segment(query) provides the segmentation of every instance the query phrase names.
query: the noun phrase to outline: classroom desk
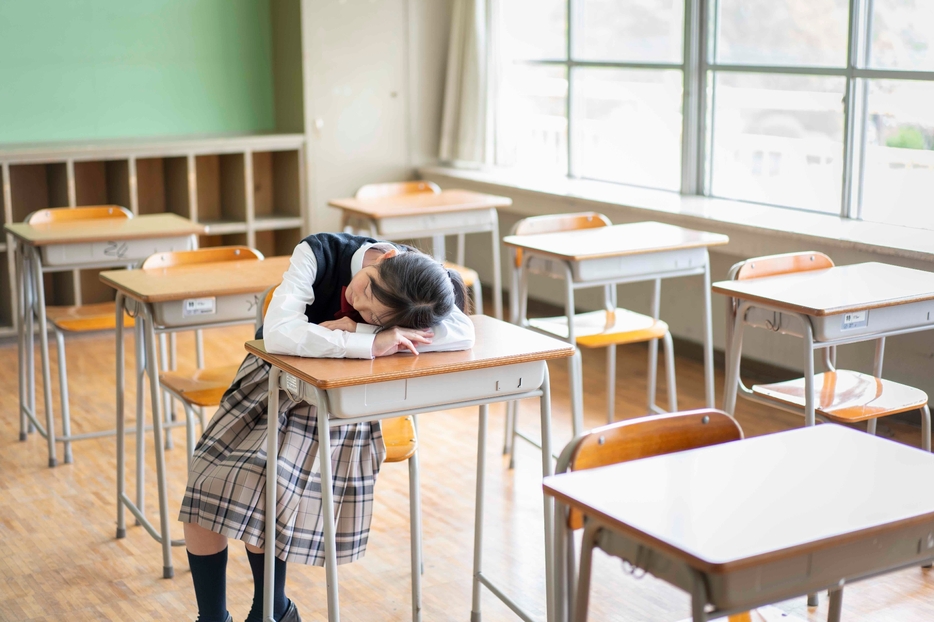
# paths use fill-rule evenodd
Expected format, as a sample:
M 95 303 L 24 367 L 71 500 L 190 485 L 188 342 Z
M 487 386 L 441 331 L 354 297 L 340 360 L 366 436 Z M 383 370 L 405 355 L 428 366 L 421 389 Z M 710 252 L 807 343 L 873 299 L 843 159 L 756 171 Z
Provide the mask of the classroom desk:
M 805 425 L 815 424 L 814 351 L 824 349 L 826 363 L 832 363 L 831 347 L 875 339 L 877 343 L 873 375 L 881 378 L 885 337 L 934 329 L 934 273 L 874 262 L 739 281 L 716 282 L 711 290 L 730 297 L 736 304 L 735 313 L 730 311 L 732 305 L 728 304 L 728 318 L 724 410 L 733 415 L 740 383 L 743 330 L 746 325 L 803 338 L 804 343 Z M 743 386 L 743 397 L 761 401 Z M 870 420 L 870 430 L 874 429 L 875 420 Z
M 601 549 L 692 594 L 693 620 L 702 621 L 827 589 L 831 590 L 829 621 L 839 620 L 844 584 L 931 561 L 934 556 L 934 490 L 926 486 L 897 486 L 893 482 L 927 481 L 934 476 L 934 454 L 829 423 L 703 448 L 545 478 L 544 494 L 586 514 L 584 541 L 598 542 Z M 799 494 L 823 476 L 827 483 L 803 505 Z M 590 567 L 582 554 L 581 575 Z M 562 600 L 558 609 L 566 613 L 567 601 Z M 714 612 L 704 612 L 707 604 L 714 605 Z
M 86 434 L 72 435 L 69 429 L 63 429 L 63 436 L 56 438 L 53 417 L 46 309 L 43 274 L 89 268 L 130 267 L 155 252 L 193 249 L 197 247 L 197 235 L 204 232 L 204 227 L 174 214 L 143 215 L 130 219 L 114 219 L 75 221 L 34 225 L 23 223 L 13 223 L 3 226 L 15 242 L 16 289 L 18 293 L 17 310 L 19 328 L 19 370 L 20 440 L 26 440 L 27 420 L 48 440 L 49 467 L 57 465 L 55 442 L 66 442 L 65 463 L 71 462 L 70 441 L 99 437 L 112 432 L 94 432 Z M 38 422 L 35 411 L 34 342 L 33 316 L 38 319 L 41 350 L 46 428 Z M 63 380 L 63 399 L 67 401 L 67 390 Z M 122 326 L 122 318 L 118 317 L 117 323 Z
M 727 244 L 730 239 L 724 235 L 688 229 L 656 222 L 642 222 L 589 229 L 532 235 L 504 237 L 504 244 L 522 252 L 521 266 L 513 266 L 513 292 L 519 293 L 511 297 L 511 322 L 527 326 L 526 310 L 528 294 L 527 276 L 529 272 L 566 280 L 565 315 L 571 318 L 575 312 L 574 289 L 613 285 L 612 298 L 615 307 L 615 285 L 645 281 L 655 281 L 651 313 L 656 320 L 659 316 L 661 279 L 698 275 L 704 277 L 704 303 L 702 315 L 704 342 L 706 405 L 712 408 L 714 404 L 714 378 L 708 247 Z M 582 370 L 580 355 L 576 345 L 573 323 L 569 322 L 569 333 L 565 340 L 576 347 L 570 375 L 574 434 L 580 434 L 583 428 Z M 649 349 L 649 366 L 654 369 L 657 359 L 657 341 L 651 341 Z
M 368 360 L 304 358 L 266 353 L 262 340 L 247 342 L 246 349 L 271 364 L 269 383 L 269 413 L 278 412 L 279 389 L 316 406 L 319 431 L 346 424 L 479 405 L 479 420 L 472 603 L 471 620 L 480 620 L 480 589 L 484 585 L 526 622 L 533 619 L 481 572 L 485 444 L 489 403 L 528 397 L 541 397 L 542 468 L 544 476 L 554 472 L 551 460 L 550 394 L 546 360 L 571 356 L 573 349 L 562 342 L 483 315 L 471 316 L 476 328 L 476 344 L 471 350 L 410 355 L 400 354 Z M 328 608 L 330 622 L 339 620 L 339 607 L 329 434 L 319 432 L 319 462 L 321 466 Z M 267 454 L 274 459 L 267 467 L 266 508 L 276 507 L 277 417 L 268 417 Z M 547 501 L 544 509 L 548 621 L 553 619 L 551 587 L 553 580 L 552 552 L 553 512 Z M 266 555 L 265 620 L 272 621 L 274 555 Z M 275 520 L 266 520 L 266 543 L 276 543 Z
M 159 498 L 160 530 L 156 530 L 144 515 L 142 457 L 143 441 L 142 390 L 137 391 L 137 500 L 132 502 L 125 491 L 124 347 L 122 322 L 117 322 L 116 339 L 117 507 L 117 539 L 126 536 L 125 508 L 129 510 L 152 537 L 162 545 L 165 579 L 174 576 L 170 547 L 183 545 L 185 540 L 171 540 L 165 472 L 162 412 L 160 400 L 159 362 L 156 351 L 156 334 L 255 322 L 261 294 L 268 288 L 279 283 L 289 264 L 289 256 L 264 259 L 181 265 L 162 269 L 105 271 L 100 274 L 101 281 L 116 289 L 116 314 L 120 319 L 125 308 L 136 315 L 137 375 L 144 369 L 149 375 Z M 193 429 L 190 421 L 186 421 L 190 447 L 193 442 Z
M 367 199 L 345 198 L 332 200 L 327 204 L 343 211 L 344 230 L 357 230 L 368 231 L 371 237 L 389 240 L 409 239 L 432 236 L 434 257 L 442 262 L 445 258 L 444 235 L 490 232 L 492 241 L 494 311 L 495 317 L 502 320 L 501 271 L 499 234 L 497 208 L 512 205 L 511 198 L 461 190 L 444 190 L 440 194 L 419 193 Z M 457 263 L 464 265 L 464 244 L 459 244 Z

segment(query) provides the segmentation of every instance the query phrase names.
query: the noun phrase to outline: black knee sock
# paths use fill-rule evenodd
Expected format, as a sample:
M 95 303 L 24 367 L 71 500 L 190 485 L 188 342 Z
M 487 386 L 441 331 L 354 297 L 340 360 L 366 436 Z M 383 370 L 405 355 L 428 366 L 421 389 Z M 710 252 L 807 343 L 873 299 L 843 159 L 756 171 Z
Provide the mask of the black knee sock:
M 253 604 L 245 622 L 263 622 L 264 569 L 265 559 L 265 553 L 254 553 L 246 550 L 254 579 L 254 593 Z M 288 607 L 290 601 L 286 598 L 285 587 L 287 563 L 275 557 L 275 576 L 273 598 L 274 596 L 274 618 L 279 620 Z
M 198 605 L 198 614 L 197 622 L 226 622 L 228 613 L 226 607 L 226 569 L 229 550 L 225 547 L 222 551 L 212 555 L 200 556 L 187 552 Z

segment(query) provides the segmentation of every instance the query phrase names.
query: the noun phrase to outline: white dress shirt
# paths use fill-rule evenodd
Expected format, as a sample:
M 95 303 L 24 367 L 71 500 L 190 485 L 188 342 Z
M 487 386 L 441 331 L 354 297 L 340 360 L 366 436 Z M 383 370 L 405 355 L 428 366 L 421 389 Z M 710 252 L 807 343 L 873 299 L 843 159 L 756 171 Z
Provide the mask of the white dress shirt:
M 363 323 L 357 323 L 356 332 L 329 329 L 309 322 L 305 314 L 306 305 L 311 305 L 315 299 L 313 285 L 317 272 L 316 257 L 308 244 L 300 242 L 292 254 L 288 271 L 284 274 L 282 282 L 274 293 L 264 319 L 263 335 L 266 349 L 270 353 L 319 358 L 373 358 L 373 347 L 377 327 Z M 431 344 L 415 344 L 419 352 L 464 350 L 473 347 L 475 336 L 473 324 L 461 310 L 456 308 L 438 325 L 431 327 L 434 333 Z M 362 269 L 364 255 L 370 247 L 379 245 L 365 244 L 354 253 L 351 262 L 351 274 L 355 275 Z

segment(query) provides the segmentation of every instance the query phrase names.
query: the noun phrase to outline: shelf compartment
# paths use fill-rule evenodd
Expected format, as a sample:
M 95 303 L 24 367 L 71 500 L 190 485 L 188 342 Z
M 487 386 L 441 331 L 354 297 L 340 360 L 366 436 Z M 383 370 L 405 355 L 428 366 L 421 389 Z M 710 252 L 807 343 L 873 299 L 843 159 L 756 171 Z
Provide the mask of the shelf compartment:
M 256 232 L 256 248 L 262 252 L 264 256 L 268 257 L 277 256 L 291 256 L 296 246 L 300 243 L 303 238 L 300 228 L 292 228 L 290 229 L 268 230 Z
M 86 305 L 95 303 L 108 302 L 115 300 L 116 291 L 112 288 L 100 281 L 99 275 L 104 269 L 86 269 L 80 271 L 80 284 L 82 296 L 82 304 Z
M 216 155 L 201 155 L 196 157 L 198 222 L 246 222 L 245 157 L 243 153 L 232 153 Z
M 183 157 L 149 158 L 140 158 L 136 160 L 138 207 L 138 214 L 155 214 L 171 212 L 189 219 L 191 215 L 188 179 L 188 158 Z
M 278 217 L 298 217 L 301 212 L 301 188 L 300 184 L 301 172 L 301 161 L 298 150 L 253 152 L 252 156 L 253 174 L 254 212 L 257 219 L 271 216 Z
M 220 246 L 240 245 L 247 246 L 247 234 L 244 232 L 242 233 L 217 234 L 211 235 L 205 235 L 199 236 L 199 247 L 204 248 Z
M 76 205 L 119 205 L 127 208 L 131 207 L 129 164 L 129 160 L 103 160 L 101 161 L 78 161 L 74 163 Z
M 10 165 L 11 203 L 13 222 L 22 222 L 32 211 L 52 207 L 63 207 L 69 205 L 68 194 L 67 167 L 64 161 L 44 164 L 18 164 Z

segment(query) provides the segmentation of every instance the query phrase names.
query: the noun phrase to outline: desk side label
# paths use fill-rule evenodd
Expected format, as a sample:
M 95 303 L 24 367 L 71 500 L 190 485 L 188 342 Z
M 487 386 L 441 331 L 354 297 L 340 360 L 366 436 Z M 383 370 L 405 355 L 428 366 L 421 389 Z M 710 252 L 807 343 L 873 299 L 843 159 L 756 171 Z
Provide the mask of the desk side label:
M 845 313 L 843 317 L 841 330 L 847 330 L 864 327 L 868 326 L 868 320 L 869 310 L 864 310 L 855 312 Z
M 183 305 L 183 317 L 187 317 L 214 314 L 216 313 L 216 308 L 215 297 L 206 297 L 202 298 L 185 299 Z

